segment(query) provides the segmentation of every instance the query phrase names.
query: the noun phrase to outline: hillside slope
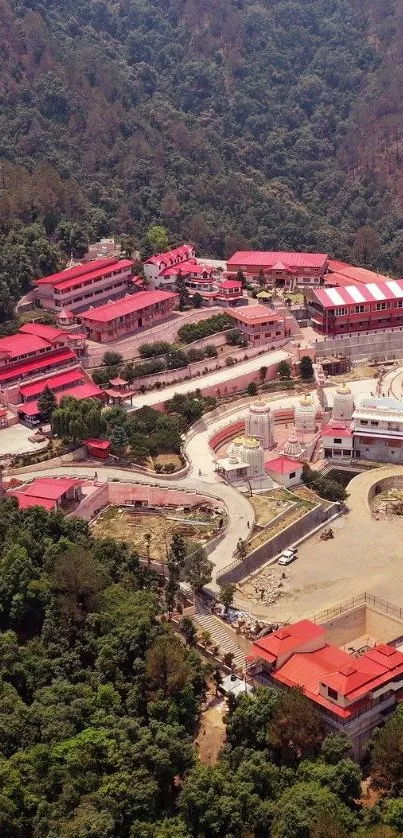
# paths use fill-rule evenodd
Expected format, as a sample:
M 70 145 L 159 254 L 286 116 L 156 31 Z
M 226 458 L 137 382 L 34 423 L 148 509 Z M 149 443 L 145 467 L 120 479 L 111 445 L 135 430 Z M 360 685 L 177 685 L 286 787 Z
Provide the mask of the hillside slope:
M 382 172 L 363 163 L 365 102 L 372 101 L 383 65 L 378 51 L 386 52 L 387 33 L 377 39 L 372 0 L 181 0 L 64 0 L 0 0 L 1 54 L 0 104 L 2 231 L 0 258 L 0 281 L 24 290 L 33 271 L 47 272 L 75 240 L 112 231 L 132 233 L 139 242 L 150 223 L 163 223 L 173 239 L 191 238 L 204 253 L 222 257 L 241 245 L 268 248 L 318 248 L 348 258 L 356 231 L 367 224 L 375 228 L 373 247 L 354 254 L 393 271 L 400 251 L 401 207 L 390 194 Z M 16 221 L 43 223 L 52 244 L 48 253 L 38 227 L 30 237 L 42 239 L 40 258 L 30 255 L 21 281 L 19 270 L 11 280 L 12 260 L 4 259 Z M 16 241 L 26 256 L 26 243 L 19 231 Z

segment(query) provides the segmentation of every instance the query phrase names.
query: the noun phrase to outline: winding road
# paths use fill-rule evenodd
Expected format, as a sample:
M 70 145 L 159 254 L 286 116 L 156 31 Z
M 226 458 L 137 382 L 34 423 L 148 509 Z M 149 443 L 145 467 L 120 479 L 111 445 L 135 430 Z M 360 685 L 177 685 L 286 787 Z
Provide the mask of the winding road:
M 150 484 L 164 488 L 179 488 L 186 491 L 195 491 L 209 495 L 222 502 L 227 508 L 229 524 L 225 537 L 215 548 L 210 557 L 214 565 L 213 586 L 217 574 L 233 561 L 234 553 L 239 539 L 247 539 L 254 525 L 254 510 L 248 498 L 236 489 L 220 480 L 215 471 L 216 463 L 215 456 L 209 445 L 210 437 L 230 422 L 234 422 L 245 417 L 249 402 L 244 402 L 214 415 L 208 414 L 193 427 L 185 439 L 184 448 L 190 467 L 188 474 L 175 480 L 165 478 L 160 475 L 150 476 L 137 471 L 99 465 L 95 466 L 77 463 L 55 467 L 45 466 L 41 469 L 14 472 L 22 479 L 29 481 L 37 477 L 64 476 L 94 479 L 97 474 L 97 482 L 112 480 L 141 484 Z M 298 395 L 278 394 L 268 399 L 273 409 L 296 406 Z M 367 379 L 350 383 L 354 394 L 369 395 L 375 386 L 375 379 Z M 331 407 L 333 399 L 334 386 L 325 388 L 325 395 Z M 10 469 L 9 476 L 14 473 Z

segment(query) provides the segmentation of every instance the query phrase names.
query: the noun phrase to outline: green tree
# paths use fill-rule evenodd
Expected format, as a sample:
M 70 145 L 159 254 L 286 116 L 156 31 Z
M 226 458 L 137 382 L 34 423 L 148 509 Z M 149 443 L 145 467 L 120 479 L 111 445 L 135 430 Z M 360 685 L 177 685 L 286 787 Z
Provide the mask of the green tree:
M 281 379 L 284 379 L 289 380 L 291 377 L 291 367 L 289 363 L 285 361 L 281 361 L 278 366 L 278 374 Z
M 396 789 L 400 789 L 403 781 L 403 710 L 400 705 L 397 710 L 384 726 L 377 731 L 375 736 L 371 753 L 371 773 L 375 782 L 381 787 L 393 793 Z
M 38 399 L 38 409 L 45 419 L 49 419 L 56 408 L 57 404 L 55 395 L 53 391 L 47 386 L 40 395 Z
M 164 699 L 174 695 L 184 688 L 189 674 L 189 669 L 187 665 L 185 651 L 179 640 L 174 635 L 158 637 L 148 651 L 146 658 L 146 676 L 148 689 L 152 695 L 157 696 L 160 692 Z
M 325 734 L 323 723 L 320 716 L 309 700 L 303 694 L 299 688 L 292 688 L 281 692 L 268 731 L 268 740 L 275 753 L 277 759 L 280 763 L 295 766 L 300 760 L 317 755 L 321 747 Z
M 185 615 L 180 622 L 180 629 L 185 639 L 188 646 L 194 646 L 196 642 L 197 637 L 197 633 L 195 627 L 191 618 Z
M 175 290 L 179 297 L 179 310 L 183 310 L 190 305 L 190 298 L 185 278 L 179 268 L 175 284 Z
M 147 242 L 151 249 L 153 254 L 161 253 L 169 250 L 170 245 L 169 240 L 169 235 L 168 231 L 165 227 L 158 225 L 152 225 L 147 229 L 146 238 Z
M 232 605 L 236 588 L 235 584 L 231 583 L 220 587 L 219 598 L 221 602 L 224 605 L 226 612 L 231 605 Z
M 197 292 L 192 296 L 191 301 L 194 308 L 199 309 L 203 306 L 203 299 L 202 295 L 198 292 Z
M 102 360 L 102 363 L 104 366 L 111 367 L 120 365 L 123 361 L 123 356 L 118 352 L 109 350 L 104 353 Z
M 200 591 L 204 586 L 209 584 L 212 578 L 213 564 L 208 558 L 206 551 L 203 547 L 197 547 L 185 557 L 184 564 L 183 577 L 191 586 L 194 591 Z
M 313 367 L 312 361 L 310 356 L 302 356 L 299 366 L 300 371 L 300 375 L 303 380 L 312 380 L 314 372 Z
M 251 382 L 248 384 L 247 391 L 249 396 L 256 396 L 258 391 L 257 385 L 256 382 Z

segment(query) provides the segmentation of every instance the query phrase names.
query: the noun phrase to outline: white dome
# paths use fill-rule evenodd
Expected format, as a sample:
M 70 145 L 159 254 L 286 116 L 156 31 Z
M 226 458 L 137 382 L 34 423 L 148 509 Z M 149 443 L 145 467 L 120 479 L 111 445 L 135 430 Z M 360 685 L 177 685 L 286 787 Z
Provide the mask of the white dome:
M 283 448 L 284 454 L 292 457 L 297 458 L 301 455 L 303 450 L 294 430 L 294 432 L 290 435 L 288 439 L 284 445 L 284 450 Z

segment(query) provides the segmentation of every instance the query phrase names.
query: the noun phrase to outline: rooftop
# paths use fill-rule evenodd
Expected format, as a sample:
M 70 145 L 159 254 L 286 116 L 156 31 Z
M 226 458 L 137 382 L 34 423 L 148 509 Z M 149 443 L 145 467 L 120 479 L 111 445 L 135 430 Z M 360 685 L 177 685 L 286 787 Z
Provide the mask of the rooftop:
M 273 251 L 238 251 L 228 260 L 227 265 L 228 271 L 233 266 L 243 265 L 248 266 L 253 266 L 265 268 L 271 268 L 281 261 L 283 267 L 280 269 L 303 267 L 320 268 L 324 266 L 328 257 L 323 253 L 316 253 Z
M 352 432 L 349 426 L 346 424 L 336 422 L 332 422 L 327 425 L 323 426 L 321 432 L 322 436 L 328 436 L 344 438 L 352 438 Z
M 77 367 L 75 370 L 71 370 L 48 377 L 44 378 L 39 381 L 20 386 L 20 393 L 25 398 L 38 395 L 43 392 L 46 388 L 53 389 L 62 387 L 77 381 L 84 381 L 84 375 Z
M 262 305 L 253 305 L 249 306 L 243 306 L 242 308 L 229 312 L 235 319 L 247 324 L 266 324 L 278 322 L 284 322 L 284 317 L 281 315 Z
M 382 397 L 378 398 L 372 397 L 365 397 L 360 399 L 356 405 L 354 413 L 359 412 L 361 408 L 367 410 L 372 410 L 372 411 L 388 413 L 391 411 L 403 414 L 403 402 L 397 399 L 388 397 Z
M 131 314 L 170 299 L 178 299 L 178 295 L 172 292 L 157 290 L 152 291 L 141 291 L 117 301 L 111 302 L 93 309 L 91 308 L 83 312 L 80 316 L 84 321 L 89 321 L 105 323 L 115 320 L 119 317 Z
M 324 279 L 325 284 L 329 283 L 345 286 L 353 283 L 358 285 L 367 284 L 373 282 L 381 282 L 386 281 L 390 278 L 365 268 L 354 266 L 339 260 L 334 260 L 330 259 L 328 267 L 329 272 Z
M 166 265 L 170 260 L 171 262 L 179 258 L 183 260 L 189 257 L 193 253 L 193 249 L 192 245 L 184 244 L 170 251 L 165 252 L 154 255 L 145 261 L 145 264 L 154 264 L 159 267 L 163 261 Z
M 359 286 L 355 285 L 349 285 L 344 287 L 316 289 L 311 291 L 313 297 L 317 299 L 324 308 L 328 309 L 349 304 L 370 303 L 403 299 L 403 280 L 387 280 L 383 282 L 373 282 Z
M 65 280 L 70 279 L 94 272 L 103 267 L 107 267 L 117 262 L 116 257 L 113 257 L 95 260 L 86 264 L 80 264 L 42 278 L 35 280 L 35 285 L 41 285 L 45 284 L 56 285 L 60 282 Z
M 47 325 L 33 322 L 31 323 L 27 323 L 19 327 L 19 333 L 24 333 L 40 337 L 50 342 L 51 343 L 61 337 L 66 335 L 66 331 Z
M 161 271 L 161 276 L 166 276 L 175 275 L 179 273 L 183 275 L 193 273 L 197 275 L 202 275 L 205 273 L 210 276 L 215 272 L 215 268 L 210 265 L 198 263 L 194 257 L 190 259 L 167 267 Z
M 34 357 L 29 360 L 21 362 L 12 369 L 7 367 L 0 371 L 0 387 L 7 384 L 8 381 L 13 381 L 28 375 L 35 375 L 39 371 L 55 365 L 67 363 L 77 359 L 76 353 L 67 347 L 62 347 L 60 350 L 44 357 Z
M 45 349 L 50 349 L 51 345 L 48 340 L 42 338 L 35 335 L 25 334 L 19 331 L 14 335 L 6 337 L 0 338 L 0 355 L 6 355 L 10 358 L 17 358 L 21 356 L 28 355 L 38 352 Z
M 130 268 L 134 265 L 134 261 L 126 259 L 124 260 L 116 260 L 111 264 L 102 267 L 95 271 L 91 271 L 88 275 L 86 274 L 58 281 L 57 286 L 58 291 L 67 291 L 87 281 L 92 281 L 103 277 L 117 271 L 121 272 Z M 101 260 L 101 262 L 109 262 L 109 260 Z
M 265 470 L 275 473 L 282 474 L 288 474 L 293 472 L 301 468 L 302 466 L 300 462 L 291 458 L 286 455 L 281 455 L 273 459 L 265 462 Z

